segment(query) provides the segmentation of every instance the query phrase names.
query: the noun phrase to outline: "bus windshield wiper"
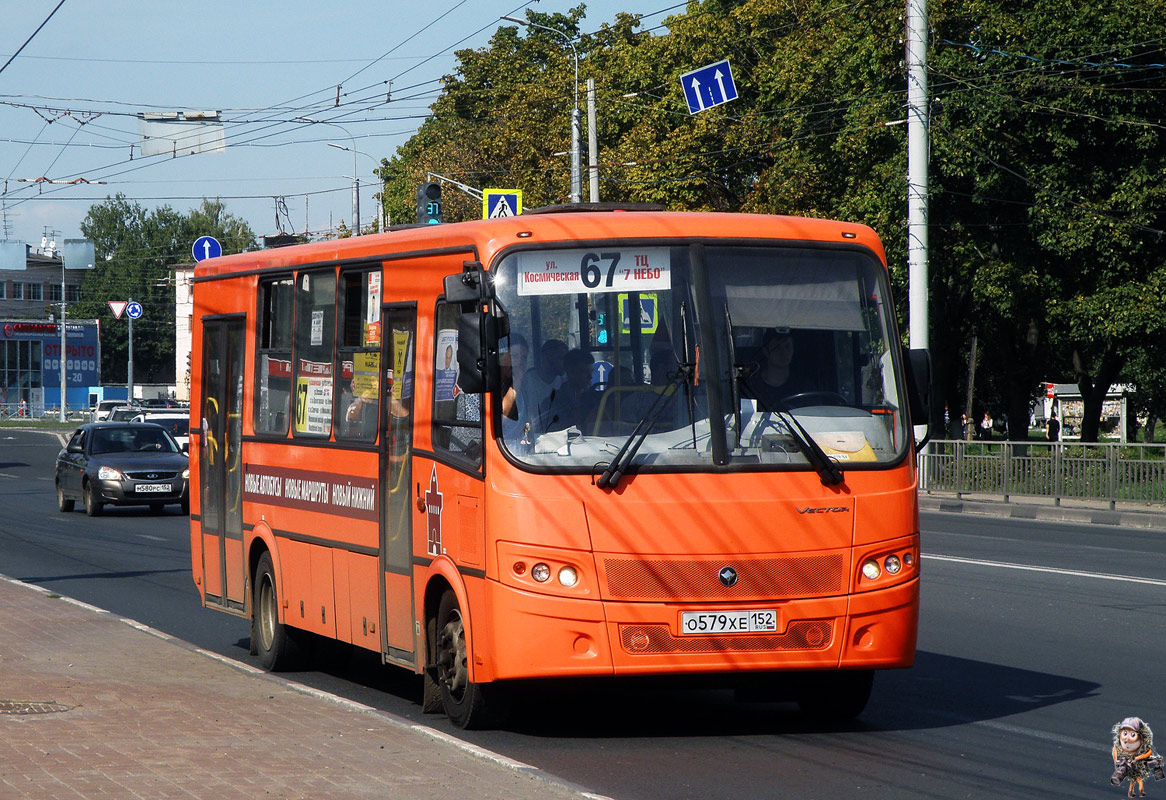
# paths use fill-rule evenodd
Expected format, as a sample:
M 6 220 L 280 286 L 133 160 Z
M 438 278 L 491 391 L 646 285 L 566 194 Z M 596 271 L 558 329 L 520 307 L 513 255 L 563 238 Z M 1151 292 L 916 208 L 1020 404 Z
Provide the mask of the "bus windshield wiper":
M 668 405 L 670 399 L 681 385 L 688 385 L 693 371 L 693 365 L 681 364 L 678 371 L 671 379 L 663 391 L 659 393 L 647 413 L 638 423 L 610 463 L 606 467 L 595 483 L 600 488 L 616 488 L 622 476 L 662 413 Z
M 829 486 L 844 483 L 843 473 L 834 461 L 829 458 L 813 438 L 798 421 L 795 415 L 787 408 L 779 404 L 779 408 L 771 408 L 768 403 L 757 397 L 758 393 L 752 387 L 748 378 L 744 378 L 743 383 L 755 397 L 755 401 L 762 410 L 776 416 L 782 421 L 793 440 L 819 475 L 822 485 Z M 734 375 L 733 380 L 737 380 L 737 371 L 738 365 L 734 365 Z
M 680 305 L 682 347 L 684 362 L 678 364 L 678 372 L 672 376 L 664 391 L 660 392 L 648 412 L 638 423 L 613 459 L 605 468 L 596 482 L 599 488 L 616 488 L 622 476 L 626 471 L 632 460 L 680 385 L 685 385 L 690 421 L 693 428 L 693 447 L 696 448 L 695 425 L 692 407 L 692 388 L 694 380 L 696 365 L 689 353 L 689 335 L 687 301 L 682 301 Z

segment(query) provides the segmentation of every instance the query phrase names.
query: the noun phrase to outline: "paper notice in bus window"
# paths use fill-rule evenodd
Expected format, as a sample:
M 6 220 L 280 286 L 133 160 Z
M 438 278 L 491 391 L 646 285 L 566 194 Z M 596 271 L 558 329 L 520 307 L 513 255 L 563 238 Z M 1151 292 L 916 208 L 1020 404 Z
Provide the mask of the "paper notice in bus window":
M 456 329 L 442 329 L 438 331 L 435 370 L 435 401 L 452 401 L 456 399 L 455 391 L 458 367 L 457 357 L 458 333 Z
M 321 346 L 323 342 L 324 311 L 320 310 L 313 310 L 311 314 L 310 341 L 312 346 Z
M 300 433 L 327 435 L 331 432 L 333 381 L 330 364 L 300 360 L 300 373 L 296 386 L 296 403 L 295 430 Z
M 518 269 L 517 292 L 520 296 L 570 294 L 585 292 L 619 292 L 624 293 L 667 290 L 671 288 L 670 262 L 669 249 L 662 247 L 598 247 L 591 249 L 540 251 L 526 251 L 518 254 Z
M 409 331 L 394 329 L 392 333 L 393 337 L 393 363 L 390 375 L 393 399 L 402 400 L 412 397 L 413 389 L 413 378 L 411 336 Z

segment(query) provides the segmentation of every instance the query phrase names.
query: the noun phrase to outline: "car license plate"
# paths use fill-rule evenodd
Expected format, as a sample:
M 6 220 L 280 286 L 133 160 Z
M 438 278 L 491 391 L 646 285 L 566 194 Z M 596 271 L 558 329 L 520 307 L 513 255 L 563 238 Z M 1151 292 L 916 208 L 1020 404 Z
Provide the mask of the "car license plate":
M 138 493 L 167 493 L 171 491 L 171 484 L 167 483 L 160 484 L 138 484 L 134 490 Z
M 777 613 L 772 608 L 761 610 L 739 610 L 719 612 L 682 612 L 681 617 L 681 634 L 689 635 L 708 634 L 766 632 L 777 631 Z

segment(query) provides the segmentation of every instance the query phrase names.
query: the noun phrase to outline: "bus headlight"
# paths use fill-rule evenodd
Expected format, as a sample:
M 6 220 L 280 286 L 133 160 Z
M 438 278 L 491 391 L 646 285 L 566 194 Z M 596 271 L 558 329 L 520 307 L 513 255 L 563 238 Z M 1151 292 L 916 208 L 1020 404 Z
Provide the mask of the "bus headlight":
M 561 585 L 567 588 L 574 587 L 578 581 L 578 574 L 574 567 L 568 566 L 563 566 L 558 573 L 558 580 Z
M 902 569 L 902 564 L 898 556 L 894 555 L 888 555 L 884 562 L 884 567 L 887 573 L 891 575 L 897 574 Z
M 875 580 L 880 576 L 881 572 L 878 562 L 872 558 L 863 563 L 862 568 L 862 575 L 869 580 Z
M 545 563 L 540 562 L 534 565 L 531 569 L 531 576 L 537 583 L 544 583 L 549 580 L 551 573 L 550 567 Z

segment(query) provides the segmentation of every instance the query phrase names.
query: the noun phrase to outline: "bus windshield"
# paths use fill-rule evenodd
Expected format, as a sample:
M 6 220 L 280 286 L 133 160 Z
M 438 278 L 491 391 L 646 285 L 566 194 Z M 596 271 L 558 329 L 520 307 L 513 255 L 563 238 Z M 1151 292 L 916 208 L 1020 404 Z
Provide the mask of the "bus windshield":
M 495 297 L 509 321 L 509 335 L 501 341 L 500 444 L 520 463 L 541 469 L 592 470 L 629 448 L 628 466 L 636 470 L 749 468 L 781 470 L 814 469 L 816 449 L 841 469 L 868 468 L 900 460 L 907 446 L 902 385 L 885 269 L 867 249 L 820 246 L 607 244 L 511 252 L 495 266 Z M 633 436 L 636 447 L 624 447 Z

